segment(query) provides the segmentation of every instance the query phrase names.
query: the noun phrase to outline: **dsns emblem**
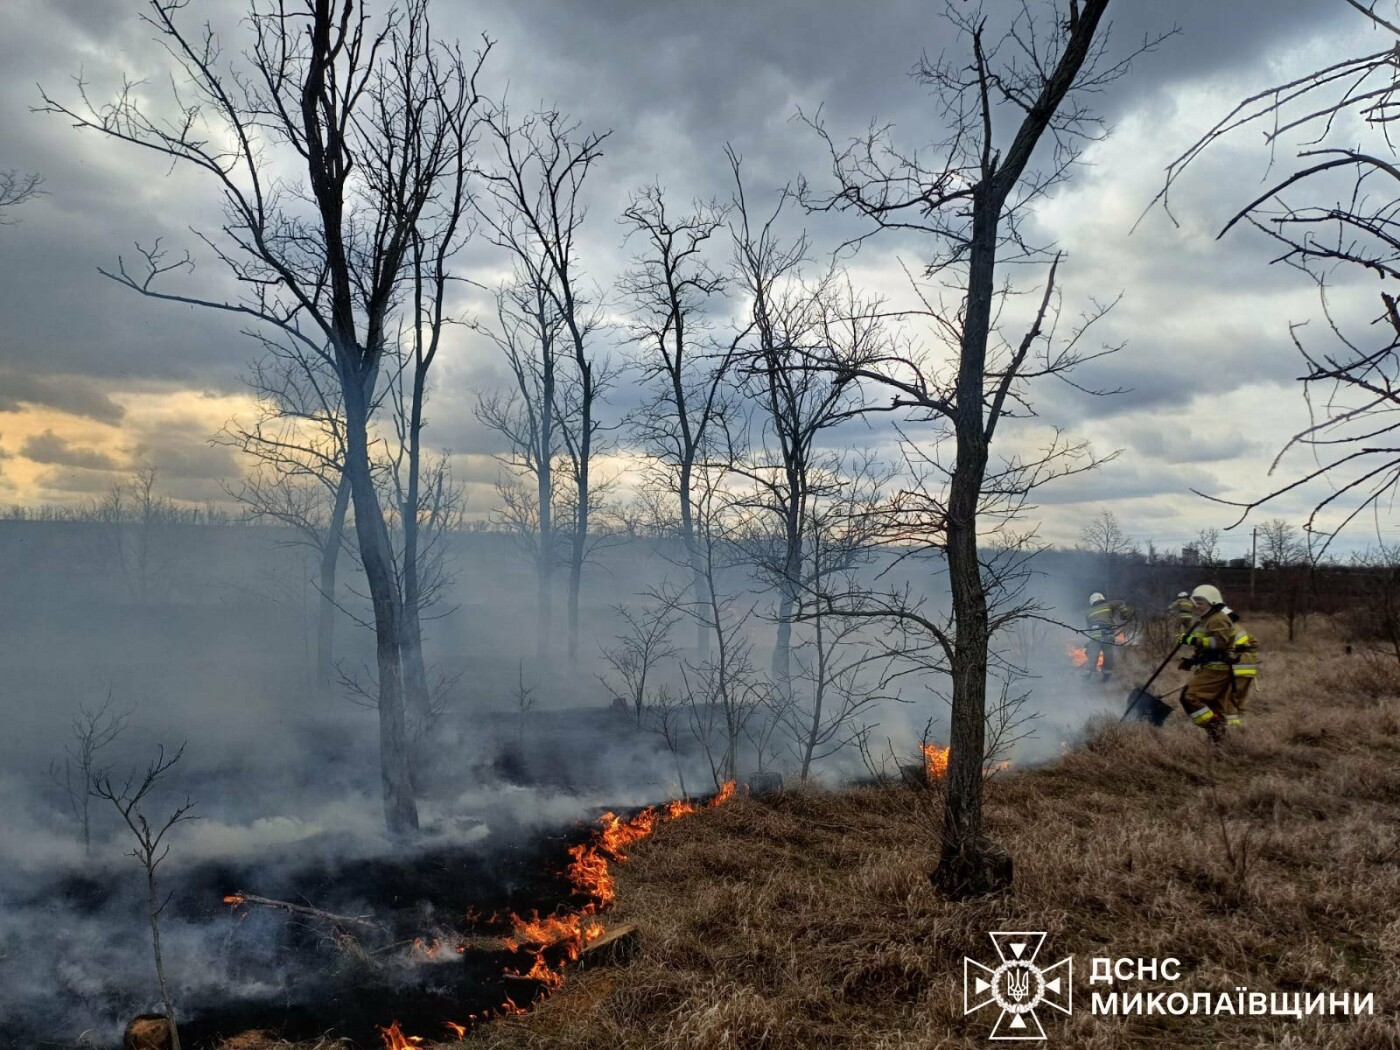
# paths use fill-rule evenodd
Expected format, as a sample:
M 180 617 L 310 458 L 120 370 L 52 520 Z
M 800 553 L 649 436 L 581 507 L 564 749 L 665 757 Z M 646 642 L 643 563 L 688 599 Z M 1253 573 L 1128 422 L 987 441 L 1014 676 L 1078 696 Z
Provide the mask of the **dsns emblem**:
M 1073 957 L 1067 957 L 1046 968 L 1038 966 L 1036 960 L 1047 934 L 1043 932 L 992 932 L 990 936 L 1000 961 L 996 967 L 988 967 L 966 956 L 964 960 L 964 1014 L 971 1014 L 993 1004 L 1001 1009 L 989 1038 L 993 1040 L 1043 1041 L 1047 1038 L 1035 1011 L 1041 1004 L 1069 1015 L 1072 1010 Z

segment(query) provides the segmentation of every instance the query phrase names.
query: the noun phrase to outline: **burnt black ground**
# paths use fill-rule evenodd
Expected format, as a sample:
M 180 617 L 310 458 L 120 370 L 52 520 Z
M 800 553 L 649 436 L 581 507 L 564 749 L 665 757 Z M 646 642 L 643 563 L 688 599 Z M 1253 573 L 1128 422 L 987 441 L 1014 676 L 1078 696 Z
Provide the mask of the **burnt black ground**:
M 528 971 L 533 957 L 526 951 L 454 950 L 457 936 L 492 937 L 510 932 L 509 912 L 548 914 L 581 906 L 564 874 L 568 846 L 589 837 L 587 824 L 566 831 L 533 836 L 496 834 L 471 844 L 405 850 L 402 854 L 331 861 L 205 864 L 169 873 L 167 919 L 224 929 L 213 965 L 225 968 L 231 989 L 253 985 L 262 973 L 280 975 L 274 986 L 259 994 L 185 1000 L 180 1004 L 182 1043 L 196 1050 L 248 1029 L 265 1029 L 292 1040 L 333 1033 L 364 1049 L 383 1046 L 378 1028 L 398 1020 L 406 1033 L 444 1036 L 446 1020 L 467 1023 L 469 1015 L 493 1011 L 508 999 L 527 1007 L 543 989 L 539 982 L 506 976 L 508 970 Z M 329 926 L 262 906 L 229 907 L 223 896 L 241 891 L 345 916 L 372 916 L 381 930 L 352 927 L 363 953 L 347 951 L 333 940 Z M 91 915 L 113 905 L 116 881 L 107 876 L 67 876 L 44 891 L 49 900 Z M 21 1048 L 72 1046 L 75 1036 L 58 1019 L 53 1032 L 6 1026 L 0 1045 Z M 432 959 L 411 947 L 416 938 L 428 944 L 436 937 L 442 942 Z

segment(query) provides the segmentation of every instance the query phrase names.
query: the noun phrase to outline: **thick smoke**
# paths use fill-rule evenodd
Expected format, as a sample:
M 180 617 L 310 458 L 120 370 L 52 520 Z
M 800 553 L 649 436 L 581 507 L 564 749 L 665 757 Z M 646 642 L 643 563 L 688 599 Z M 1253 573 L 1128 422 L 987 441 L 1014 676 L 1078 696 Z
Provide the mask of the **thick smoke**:
M 504 536 L 468 534 L 454 539 L 455 580 L 427 627 L 426 652 L 444 688 L 442 716 L 416 750 L 423 836 L 408 847 L 384 833 L 375 713 L 313 683 L 315 593 L 303 584 L 313 567 L 274 530 L 245 527 L 167 527 L 144 601 L 136 600 L 97 524 L 11 523 L 0 540 L 13 553 L 8 589 L 7 732 L 0 739 L 0 993 L 11 1039 L 114 1045 L 127 1018 L 158 1007 L 142 867 L 125 854 L 134 843 L 109 802 L 91 798 L 92 846 L 84 851 L 62 771 L 74 713 L 111 697 L 112 711 L 131 711 L 126 729 L 96 760 L 117 779 L 184 744 L 185 755 L 143 807 L 158 822 L 188 797 L 199 819 L 176 826 L 158 878 L 170 901 L 160 921 L 166 967 L 186 1016 L 249 1001 L 295 1007 L 297 996 L 324 995 L 343 958 L 315 946 L 287 947 L 307 933 L 276 909 L 227 907 L 222 895 L 242 891 L 340 914 L 369 916 L 407 935 L 450 933 L 473 896 L 528 907 L 534 878 L 554 877 L 565 857 L 560 835 L 611 808 L 641 806 L 688 792 L 704 794 L 715 786 L 702 749 L 683 732 L 679 756 L 613 701 L 601 652 L 623 628 L 612 606 L 639 602 L 677 569 L 664 544 L 637 539 L 605 551 L 586 578 L 580 663 L 569 667 L 561 629 L 550 665 L 534 661 L 534 590 L 528 562 Z M 1037 621 L 1009 641 L 1029 671 L 1011 689 L 1027 693 L 1028 736 L 1008 756 L 1019 767 L 1056 753 L 1091 713 L 1117 710 L 1118 696 L 1083 682 L 1067 661 L 1071 632 Z M 928 672 L 903 678 L 897 696 L 865 712 L 871 753 L 912 759 L 924 734 L 946 742 L 946 679 Z M 366 612 L 346 589 L 336 652 L 342 675 L 364 679 L 374 656 Z M 1048 560 L 1030 581 L 1051 616 L 1078 623 L 1089 581 Z M 758 610 L 746 629 L 757 665 L 765 667 L 774 626 L 762 614 L 772 600 L 757 581 L 736 570 L 724 583 Z M 912 560 L 872 584 L 912 587 L 947 607 L 938 563 Z M 818 777 L 832 786 L 870 775 L 858 751 L 850 747 L 816 767 Z M 403 958 L 405 988 L 422 977 L 402 946 L 387 945 L 382 959 Z M 415 884 L 415 864 L 430 872 L 461 863 L 460 874 Z M 679 690 L 684 650 L 656 679 Z M 740 752 L 741 776 L 763 758 L 748 738 Z M 793 764 L 776 750 L 762 761 L 790 772 Z M 384 886 L 404 879 L 403 900 Z M 523 683 L 532 702 L 516 702 Z

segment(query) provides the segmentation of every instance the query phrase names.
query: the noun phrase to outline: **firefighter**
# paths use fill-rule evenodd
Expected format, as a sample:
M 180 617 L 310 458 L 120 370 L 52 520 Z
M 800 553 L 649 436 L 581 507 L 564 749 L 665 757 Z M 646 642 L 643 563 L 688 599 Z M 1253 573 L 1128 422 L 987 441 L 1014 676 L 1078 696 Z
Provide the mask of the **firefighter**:
M 1240 727 L 1257 671 L 1257 645 L 1246 629 L 1239 625 L 1237 616 L 1226 606 L 1218 589 L 1210 585 L 1200 585 L 1190 595 L 1200 622 L 1181 640 L 1192 647 L 1193 655 L 1182 662 L 1182 668 L 1192 670 L 1191 680 L 1181 691 L 1181 704 L 1188 717 L 1204 728 L 1214 743 L 1221 744 L 1229 727 Z
M 1089 607 L 1086 619 L 1087 626 L 1086 633 L 1087 638 L 1085 672 L 1086 676 L 1092 676 L 1102 655 L 1102 680 L 1107 681 L 1112 675 L 1118 629 L 1131 618 L 1133 610 L 1121 600 L 1108 600 L 1102 593 L 1096 592 L 1089 596 Z
M 1168 607 L 1168 614 L 1177 624 L 1178 634 L 1183 633 L 1189 629 L 1198 617 L 1194 603 L 1186 590 L 1178 593 L 1175 600 Z

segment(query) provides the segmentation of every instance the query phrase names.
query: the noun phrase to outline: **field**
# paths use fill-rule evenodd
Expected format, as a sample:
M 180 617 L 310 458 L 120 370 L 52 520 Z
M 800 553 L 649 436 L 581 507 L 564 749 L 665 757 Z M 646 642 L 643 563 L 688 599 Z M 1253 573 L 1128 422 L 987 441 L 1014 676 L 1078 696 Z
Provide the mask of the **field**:
M 1070 1018 L 1041 1007 L 1049 1044 L 1099 1050 L 1123 1047 L 1289 1047 L 1340 1050 L 1400 1049 L 1400 990 L 1392 969 L 1400 941 L 1400 687 L 1393 669 L 1347 652 L 1333 626 L 1314 617 L 1296 646 L 1286 646 L 1281 623 L 1251 622 L 1264 645 L 1264 683 L 1246 730 L 1217 752 L 1179 713 L 1162 730 L 1105 723 L 1092 726 L 1083 745 L 1039 769 L 991 778 L 987 814 L 990 830 L 1017 860 L 1014 892 L 972 904 L 946 904 L 931 891 L 926 876 L 936 844 L 936 794 L 901 787 L 790 793 L 769 801 L 743 799 L 660 829 L 617 866 L 618 900 L 607 921 L 639 925 L 641 948 L 629 966 L 570 973 L 562 989 L 529 1013 L 478 1028 L 466 1042 L 480 1048 L 805 1048 L 986 1047 L 996 1007 L 963 1016 L 963 956 L 994 961 L 989 930 L 1035 930 L 1049 933 L 1041 964 L 1075 955 L 1075 1011 Z M 1180 959 L 1180 979 L 1113 986 L 1133 991 L 1374 993 L 1374 1015 L 1361 1017 L 1099 1016 L 1089 1012 L 1089 961 L 1092 957 Z M 287 1046 L 249 1039 L 227 1047 Z

